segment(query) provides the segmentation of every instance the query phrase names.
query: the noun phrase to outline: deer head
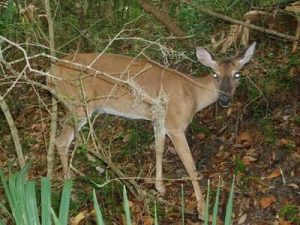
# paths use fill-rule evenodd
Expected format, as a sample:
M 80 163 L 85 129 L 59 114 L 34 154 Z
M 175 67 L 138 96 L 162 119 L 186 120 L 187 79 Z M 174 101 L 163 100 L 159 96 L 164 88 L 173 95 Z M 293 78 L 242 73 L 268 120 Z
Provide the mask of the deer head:
M 218 101 L 220 106 L 225 107 L 229 106 L 233 95 L 237 86 L 238 86 L 240 77 L 239 71 L 241 70 L 243 66 L 249 62 L 253 55 L 255 50 L 256 42 L 253 42 L 248 48 L 243 55 L 235 58 L 224 60 L 215 60 L 209 52 L 203 48 L 199 47 L 196 48 L 196 54 L 199 62 L 206 66 L 211 68 L 214 72 L 212 76 L 213 76 L 216 85 L 219 91 L 219 99 Z

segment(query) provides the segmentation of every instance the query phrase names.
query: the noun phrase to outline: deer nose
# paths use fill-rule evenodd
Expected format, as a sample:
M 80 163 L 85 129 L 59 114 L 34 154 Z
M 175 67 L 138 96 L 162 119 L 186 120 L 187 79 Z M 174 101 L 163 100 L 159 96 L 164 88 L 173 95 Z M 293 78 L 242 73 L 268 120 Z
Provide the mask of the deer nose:
M 231 100 L 231 96 L 225 94 L 221 94 L 219 97 L 219 105 L 222 107 L 229 107 Z

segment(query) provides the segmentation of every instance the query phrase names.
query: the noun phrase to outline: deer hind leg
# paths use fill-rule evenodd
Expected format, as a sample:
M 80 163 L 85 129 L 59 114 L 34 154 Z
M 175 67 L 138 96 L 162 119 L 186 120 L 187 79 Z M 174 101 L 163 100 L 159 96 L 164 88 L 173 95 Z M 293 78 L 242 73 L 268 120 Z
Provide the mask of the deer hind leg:
M 75 132 L 74 125 L 68 123 L 67 125 L 67 123 L 63 125 L 63 128 L 60 135 L 56 138 L 56 147 L 58 151 L 59 156 L 63 167 L 64 175 L 65 178 L 70 178 L 69 168 L 68 161 L 68 150 L 72 141 L 73 141 L 75 134 Z
M 204 214 L 205 204 L 201 191 L 199 183 L 197 180 L 197 173 L 194 161 L 184 133 L 183 131 L 168 131 L 168 135 L 170 138 L 177 152 L 187 171 L 190 178 L 191 178 L 197 202 L 197 207 L 199 214 L 199 218 L 201 219 Z
M 156 121 L 154 123 L 155 148 L 156 156 L 156 174 L 155 187 L 158 192 L 162 195 L 164 195 L 166 190 L 165 191 L 165 186 L 164 186 L 162 174 L 163 174 L 162 162 L 164 149 L 165 139 L 165 135 L 166 135 L 165 131 L 164 124 Z
M 81 128 L 87 121 L 86 117 L 84 113 L 83 113 L 76 115 L 76 118 L 73 118 L 73 124 L 71 121 L 67 120 L 64 124 L 62 130 L 60 134 L 56 139 L 56 147 L 63 167 L 64 175 L 65 179 L 70 178 L 69 164 L 68 159 L 68 151 L 71 144 L 75 136 L 75 132 L 80 130 Z

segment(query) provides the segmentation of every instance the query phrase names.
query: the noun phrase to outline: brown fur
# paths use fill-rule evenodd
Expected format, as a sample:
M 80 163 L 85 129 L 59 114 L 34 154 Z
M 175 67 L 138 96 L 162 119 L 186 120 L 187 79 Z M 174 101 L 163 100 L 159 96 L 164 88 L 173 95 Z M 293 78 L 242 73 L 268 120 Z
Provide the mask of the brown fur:
M 57 139 L 57 148 L 62 162 L 65 175 L 69 175 L 68 156 L 68 149 L 74 137 L 75 131 L 80 129 L 87 121 L 87 117 L 91 116 L 93 112 L 98 111 L 135 119 L 144 119 L 153 121 L 155 136 L 156 164 L 156 178 L 155 187 L 161 194 L 165 192 L 162 173 L 162 159 L 164 148 L 165 135 L 169 136 L 192 181 L 197 201 L 197 207 L 201 216 L 204 209 L 204 203 L 197 177 L 195 164 L 185 137 L 185 131 L 195 113 L 199 111 L 218 100 L 220 88 L 224 77 L 229 80 L 225 89 L 230 87 L 235 89 L 235 84 L 231 82 L 233 74 L 240 69 L 236 61 L 229 61 L 216 63 L 204 49 L 199 48 L 200 54 L 205 53 L 200 62 L 206 65 L 216 65 L 215 71 L 221 77 L 218 81 L 211 76 L 199 78 L 187 76 L 174 70 L 168 69 L 153 62 L 142 60 L 137 60 L 130 57 L 112 54 L 104 54 L 100 56 L 94 53 L 86 54 L 78 54 L 60 60 L 54 68 L 55 74 L 59 79 L 49 79 L 48 84 L 55 89 L 56 93 L 64 99 L 70 110 L 70 115 L 74 116 L 77 122 L 75 127 L 67 123 L 64 126 L 60 135 Z M 159 117 L 153 113 L 155 104 L 153 100 L 159 98 L 162 91 L 168 100 L 165 106 L 166 110 L 158 112 Z M 134 85 L 141 88 L 146 96 L 145 98 L 135 89 L 128 84 L 128 80 L 134 81 Z

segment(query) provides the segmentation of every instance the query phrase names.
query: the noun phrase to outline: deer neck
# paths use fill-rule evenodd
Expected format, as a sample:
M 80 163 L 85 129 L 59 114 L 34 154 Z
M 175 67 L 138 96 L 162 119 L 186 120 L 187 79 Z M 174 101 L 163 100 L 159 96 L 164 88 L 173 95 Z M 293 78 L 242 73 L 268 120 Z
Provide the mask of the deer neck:
M 195 83 L 196 82 L 194 86 L 194 91 L 196 102 L 196 110 L 197 112 L 212 104 L 217 101 L 219 96 L 219 92 L 215 82 L 214 80 L 215 79 L 210 76 L 205 76 L 207 77 L 194 78 Z

